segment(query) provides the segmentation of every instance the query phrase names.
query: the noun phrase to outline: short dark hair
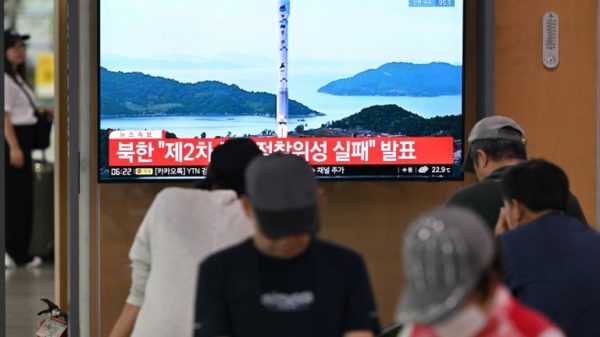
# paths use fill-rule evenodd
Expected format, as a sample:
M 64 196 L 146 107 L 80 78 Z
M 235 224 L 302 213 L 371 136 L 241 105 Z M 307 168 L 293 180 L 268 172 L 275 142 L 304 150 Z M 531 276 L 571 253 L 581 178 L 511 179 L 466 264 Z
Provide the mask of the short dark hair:
M 245 186 L 245 170 L 249 163 L 256 157 L 262 155 L 262 151 L 252 139 L 246 138 L 233 138 L 216 147 L 211 154 L 211 161 L 208 167 L 206 178 L 196 184 L 196 187 L 203 189 L 225 189 L 234 190 L 239 197 L 246 195 Z
M 523 162 L 516 165 L 507 170 L 503 175 L 501 179 L 501 189 L 504 200 L 509 201 L 515 199 L 521 203 L 530 210 L 536 212 L 547 210 L 558 210 L 565 211 L 566 209 L 569 192 L 569 182 L 567 176 L 561 168 L 552 163 L 542 159 L 536 159 Z
M 477 150 L 481 150 L 487 154 L 493 161 L 497 161 L 505 159 L 510 159 L 527 160 L 526 144 L 505 139 L 479 139 L 470 144 L 470 154 L 474 162 L 476 162 L 477 156 Z M 499 131 L 506 134 L 523 135 L 517 130 L 510 127 L 504 127 Z

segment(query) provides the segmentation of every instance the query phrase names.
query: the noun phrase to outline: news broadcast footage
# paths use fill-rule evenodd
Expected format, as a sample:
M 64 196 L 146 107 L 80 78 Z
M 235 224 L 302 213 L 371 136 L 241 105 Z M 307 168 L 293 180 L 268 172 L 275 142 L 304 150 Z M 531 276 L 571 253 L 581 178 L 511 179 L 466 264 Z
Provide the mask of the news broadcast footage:
M 269 0 L 251 1 L 177 0 L 150 2 L 142 0 L 100 0 L 99 136 L 99 177 L 101 182 L 141 180 L 200 179 L 204 177 L 214 148 L 229 138 L 250 137 L 265 153 L 288 152 L 301 156 L 311 163 L 317 176 L 323 179 L 455 180 L 462 178 L 463 120 L 463 0 Z

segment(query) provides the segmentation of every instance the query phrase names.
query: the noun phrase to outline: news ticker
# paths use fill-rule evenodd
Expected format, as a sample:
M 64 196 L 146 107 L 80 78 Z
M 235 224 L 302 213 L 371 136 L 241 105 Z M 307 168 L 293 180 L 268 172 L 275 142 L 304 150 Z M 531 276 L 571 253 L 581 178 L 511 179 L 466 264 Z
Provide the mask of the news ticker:
M 325 178 L 329 176 L 370 176 L 395 177 L 404 177 L 408 178 L 415 177 L 452 177 L 455 173 L 452 165 L 436 165 L 430 164 L 426 165 L 357 165 L 313 166 L 313 170 L 318 177 Z M 187 167 L 177 166 L 175 167 L 109 167 L 109 176 L 113 178 L 127 178 L 132 179 L 148 177 L 167 177 L 190 178 L 200 178 L 206 176 L 207 166 L 193 167 Z
M 448 136 L 436 137 L 410 137 L 397 136 L 393 137 L 353 137 L 275 138 L 257 138 L 253 139 L 263 153 L 283 152 L 297 155 L 302 157 L 313 166 L 357 166 L 390 165 L 394 166 L 423 164 L 428 165 L 444 164 L 451 165 L 454 161 L 454 139 Z M 201 167 L 209 164 L 212 151 L 227 139 L 175 139 L 165 138 L 164 133 L 152 131 L 114 131 L 109 135 L 108 160 L 109 167 Z

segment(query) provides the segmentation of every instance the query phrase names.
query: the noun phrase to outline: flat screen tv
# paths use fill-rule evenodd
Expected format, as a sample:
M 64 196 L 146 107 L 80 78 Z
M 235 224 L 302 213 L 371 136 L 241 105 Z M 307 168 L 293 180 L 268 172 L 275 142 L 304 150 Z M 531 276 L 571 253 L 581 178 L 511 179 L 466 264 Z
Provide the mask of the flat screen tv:
M 101 0 L 99 40 L 99 178 L 101 182 L 141 180 L 198 179 L 205 176 L 212 149 L 230 137 L 251 137 L 265 153 L 281 151 L 300 155 L 310 162 L 318 178 L 338 180 L 367 179 L 424 180 L 455 180 L 462 179 L 464 90 L 463 65 L 464 0 L 180 0 L 158 1 L 136 0 Z

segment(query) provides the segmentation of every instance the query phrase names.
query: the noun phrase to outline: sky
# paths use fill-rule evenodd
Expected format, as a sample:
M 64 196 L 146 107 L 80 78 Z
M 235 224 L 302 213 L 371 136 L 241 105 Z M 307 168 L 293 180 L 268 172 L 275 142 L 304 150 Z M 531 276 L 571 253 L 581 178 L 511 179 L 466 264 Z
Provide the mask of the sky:
M 100 0 L 101 55 L 113 55 L 130 58 L 149 58 L 153 59 L 203 61 L 225 59 L 278 58 L 278 0 Z M 462 65 L 462 44 L 463 0 L 456 0 L 456 8 L 417 8 L 408 6 L 409 0 L 292 0 L 289 22 L 289 60 L 312 60 L 328 62 L 357 61 L 373 64 L 381 64 L 394 61 L 421 63 L 439 61 Z

